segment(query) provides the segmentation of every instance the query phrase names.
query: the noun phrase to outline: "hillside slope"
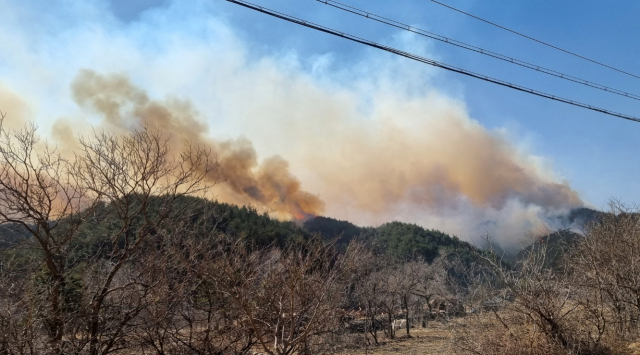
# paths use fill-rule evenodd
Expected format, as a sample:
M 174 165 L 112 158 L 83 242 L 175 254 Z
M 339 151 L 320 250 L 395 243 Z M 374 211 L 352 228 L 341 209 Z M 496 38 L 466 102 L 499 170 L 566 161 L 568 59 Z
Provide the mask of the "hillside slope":
M 402 260 L 420 257 L 427 261 L 431 261 L 436 257 L 448 251 L 456 251 L 469 256 L 476 247 L 439 231 L 426 229 L 417 225 L 399 222 L 390 222 L 377 227 L 359 227 L 347 221 L 341 221 L 331 218 L 319 216 L 307 221 L 302 225 L 289 221 L 281 221 L 260 213 L 254 208 L 210 201 L 192 197 L 185 197 L 177 201 L 175 208 L 180 211 L 181 222 L 197 227 L 203 235 L 214 233 L 222 233 L 235 238 L 242 238 L 244 242 L 255 247 L 264 247 L 272 245 L 283 247 L 296 240 L 306 240 L 317 234 L 326 240 L 337 238 L 337 246 L 344 247 L 355 238 L 368 245 L 379 255 L 387 255 Z M 73 242 L 71 259 L 78 260 L 105 250 L 106 238 L 119 228 L 118 220 L 114 215 L 115 211 L 108 205 L 101 205 L 96 208 L 95 213 L 82 224 Z M 16 246 L 29 244 L 33 242 L 23 230 L 14 226 L 0 226 L 0 250 Z M 179 226 L 170 226 L 178 231 Z M 152 200 L 151 204 L 160 202 Z

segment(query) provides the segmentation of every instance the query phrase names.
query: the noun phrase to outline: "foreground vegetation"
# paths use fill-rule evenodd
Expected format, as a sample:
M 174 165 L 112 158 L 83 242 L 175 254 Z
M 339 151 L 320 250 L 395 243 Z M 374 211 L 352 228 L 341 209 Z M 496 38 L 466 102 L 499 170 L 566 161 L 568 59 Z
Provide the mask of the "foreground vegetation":
M 402 339 L 436 340 L 453 353 L 486 354 L 609 354 L 625 352 L 638 337 L 640 324 L 640 239 L 638 215 L 616 206 L 610 214 L 601 214 L 582 236 L 565 231 L 552 235 L 524 251 L 512 262 L 506 262 L 491 250 L 481 250 L 441 232 L 397 222 L 364 229 L 345 222 L 319 217 L 300 224 L 273 220 L 251 208 L 222 204 L 203 198 L 219 180 L 218 164 L 208 151 L 200 147 L 186 147 L 181 156 L 171 156 L 169 146 L 177 143 L 157 131 L 144 128 L 119 135 L 99 133 L 82 141 L 73 157 L 68 157 L 38 141 L 34 126 L 12 132 L 0 127 L 0 355 L 19 354 L 310 354 L 351 353 L 381 349 Z

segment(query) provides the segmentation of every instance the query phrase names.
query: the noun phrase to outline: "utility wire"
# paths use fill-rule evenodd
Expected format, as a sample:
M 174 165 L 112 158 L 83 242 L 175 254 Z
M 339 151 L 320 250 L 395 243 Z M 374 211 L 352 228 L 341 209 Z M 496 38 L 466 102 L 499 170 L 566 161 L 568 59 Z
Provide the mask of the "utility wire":
M 423 63 L 479 79 L 513 89 L 549 99 L 580 107 L 613 116 L 636 122 L 640 122 L 640 118 L 624 114 L 557 96 L 494 78 L 436 61 L 394 48 L 387 46 L 352 35 L 310 22 L 270 9 L 241 0 L 224 0 L 280 19 L 323 32 L 355 42 L 385 51 Z
M 407 31 L 465 49 L 488 56 L 543 73 L 556 77 L 580 84 L 640 101 L 640 95 L 630 93 L 573 76 L 514 58 L 459 41 L 400 22 L 384 17 L 332 0 L 315 0 L 321 3 L 382 23 Z
M 639 76 L 603 63 L 564 49 L 532 37 L 508 28 L 466 12 L 435 0 L 428 0 L 437 4 L 471 17 L 491 25 L 536 42 L 560 51 L 573 56 L 577 57 L 590 62 L 610 69 L 633 77 L 640 79 L 640 76 Z

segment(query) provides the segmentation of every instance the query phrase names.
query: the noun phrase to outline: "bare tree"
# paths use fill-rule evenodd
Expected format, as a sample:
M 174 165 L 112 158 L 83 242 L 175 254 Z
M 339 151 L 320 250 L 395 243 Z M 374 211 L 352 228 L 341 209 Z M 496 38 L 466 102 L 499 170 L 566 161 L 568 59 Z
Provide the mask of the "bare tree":
M 40 317 L 42 313 L 40 309 L 42 302 L 38 302 L 39 298 L 30 278 L 23 277 L 14 271 L 20 268 L 21 263 L 12 258 L 4 257 L 1 253 L 2 267 L 0 271 L 0 354 L 4 355 L 15 354 L 34 354 L 46 349 L 47 344 L 41 342 L 42 337 L 38 335 L 45 332 L 44 325 Z
M 206 202 L 200 210 L 205 213 L 205 218 L 200 219 L 202 225 L 194 226 L 189 220 L 193 210 L 185 213 L 185 221 L 176 228 L 161 252 L 163 261 L 157 267 L 164 270 L 160 286 L 154 290 L 157 301 L 144 311 L 143 318 L 148 321 L 136 329 L 137 337 L 141 340 L 143 349 L 152 349 L 155 354 L 183 354 L 240 355 L 250 353 L 257 341 L 254 332 L 246 322 L 242 310 L 236 307 L 230 295 L 220 288 L 215 279 L 208 278 L 209 273 L 214 273 L 222 258 L 234 258 L 226 253 L 235 251 L 230 237 L 216 233 L 216 222 L 219 217 L 208 213 Z
M 323 336 L 332 334 L 338 326 L 339 314 L 338 310 L 344 300 L 345 286 L 357 263 L 352 251 L 349 247 L 344 255 L 337 254 L 332 244 L 324 244 L 314 239 L 300 244 L 295 244 L 283 250 L 275 248 L 253 251 L 238 243 L 229 244 L 230 250 L 221 254 L 206 272 L 206 277 L 214 283 L 214 287 L 222 292 L 243 315 L 237 320 L 253 331 L 263 352 L 276 355 L 318 353 L 322 351 Z
M 362 328 L 365 334 L 365 345 L 369 345 L 368 335 L 371 335 L 376 345 L 379 345 L 378 331 L 381 327 L 381 323 L 378 317 L 381 312 L 380 304 L 382 299 L 381 289 L 383 286 L 382 273 L 381 271 L 385 268 L 386 260 L 375 256 L 370 252 L 361 258 L 360 269 L 360 276 L 354 285 L 354 293 L 353 297 L 362 310 L 364 309 L 365 320 Z M 353 320 L 359 321 L 357 318 Z
M 481 309 L 492 315 L 493 322 L 487 322 L 489 318 L 480 316 L 472 319 L 472 325 L 457 328 L 463 335 L 456 338 L 459 347 L 469 353 L 480 354 L 506 354 L 516 352 L 534 354 L 608 354 L 609 348 L 600 344 L 601 330 L 597 324 L 586 320 L 593 319 L 592 308 L 584 307 L 591 301 L 585 302 L 578 298 L 587 294 L 577 292 L 578 278 L 577 273 L 552 268 L 547 258 L 549 247 L 547 239 L 541 239 L 511 266 L 505 263 L 493 253 L 484 254 L 483 259 L 491 267 L 482 280 L 486 288 L 484 294 L 485 301 L 481 305 Z
M 412 319 L 411 311 L 413 311 L 418 300 L 416 294 L 422 274 L 424 271 L 424 263 L 417 261 L 413 261 L 400 264 L 393 276 L 397 287 L 394 288 L 395 295 L 399 298 L 401 308 L 404 312 L 405 320 L 404 324 L 407 337 L 410 336 L 410 331 Z
M 84 187 L 91 192 L 96 200 L 106 202 L 114 212 L 118 226 L 109 237 L 108 256 L 96 271 L 93 288 L 89 289 L 90 301 L 88 312 L 88 337 L 89 355 L 106 354 L 116 345 L 116 340 L 121 336 L 126 324 L 140 312 L 141 307 L 133 307 L 123 314 L 116 323 L 108 327 L 101 315 L 105 310 L 111 294 L 132 287 L 137 287 L 136 278 L 128 278 L 125 283 L 117 282 L 116 277 L 134 257 L 144 243 L 160 233 L 164 223 L 173 216 L 175 203 L 182 196 L 199 193 L 210 187 L 206 182 L 209 174 L 215 173 L 216 163 L 211 159 L 209 151 L 201 147 L 190 147 L 178 156 L 172 156 L 169 147 L 169 137 L 163 137 L 162 132 L 145 128 L 133 131 L 127 135 L 100 133 L 90 140 L 80 140 L 81 148 L 73 171 Z M 111 299 L 123 299 L 115 296 Z
M 19 226 L 28 233 L 39 247 L 46 270 L 46 286 L 42 289 L 48 299 L 44 319 L 50 340 L 50 346 L 54 353 L 61 354 L 65 352 L 63 339 L 65 328 L 62 294 L 68 272 L 66 268 L 70 242 L 84 219 L 91 213 L 96 201 L 89 195 L 89 190 L 77 178 L 73 171 L 73 163 L 63 157 L 59 151 L 40 141 L 36 134 L 36 127 L 32 124 L 18 130 L 9 130 L 4 123 L 5 115 L 0 116 L 0 224 Z
M 430 264 L 419 261 L 414 263 L 413 269 L 415 274 L 416 283 L 412 290 L 412 294 L 416 296 L 421 301 L 418 302 L 421 319 L 421 323 L 422 327 L 426 327 L 429 319 L 431 318 L 435 311 L 433 308 L 434 300 L 447 298 L 451 295 L 450 288 L 450 284 L 447 273 L 449 265 L 443 257 L 438 257 Z
M 587 318 L 597 329 L 595 341 L 599 341 L 606 331 L 607 326 L 612 326 L 619 337 L 636 336 L 640 327 L 640 216 L 637 210 L 629 208 L 618 202 L 612 202 L 609 213 L 601 215 L 600 220 L 587 227 L 586 236 L 580 240 L 575 249 L 570 253 L 569 260 L 572 272 L 578 277 L 578 290 L 581 294 L 584 308 L 588 310 L 591 316 Z
M 160 132 L 144 127 L 123 135 L 97 133 L 90 139 L 80 139 L 81 149 L 74 157 L 64 157 L 58 150 L 39 140 L 34 124 L 13 132 L 5 127 L 3 114 L 0 121 L 0 224 L 19 226 L 30 236 L 37 249 L 45 269 L 44 275 L 33 280 L 36 291 L 33 301 L 38 301 L 38 317 L 47 330 L 49 345 L 34 351 L 41 353 L 69 354 L 87 351 L 91 355 L 109 353 L 121 347 L 125 329 L 143 309 L 154 283 L 144 274 L 143 269 L 136 270 L 134 261 L 140 254 L 141 246 L 162 233 L 164 224 L 175 214 L 175 202 L 183 196 L 202 192 L 215 182 L 217 164 L 205 148 L 188 146 L 180 156 L 173 156 L 169 149 L 169 139 Z M 106 216 L 96 214 L 99 206 L 107 206 L 115 226 L 97 254 L 85 263 L 84 295 L 80 307 L 68 312 L 65 308 L 65 295 L 72 269 L 68 258 L 79 230 L 85 221 Z M 39 303 L 43 296 L 47 298 L 47 304 Z

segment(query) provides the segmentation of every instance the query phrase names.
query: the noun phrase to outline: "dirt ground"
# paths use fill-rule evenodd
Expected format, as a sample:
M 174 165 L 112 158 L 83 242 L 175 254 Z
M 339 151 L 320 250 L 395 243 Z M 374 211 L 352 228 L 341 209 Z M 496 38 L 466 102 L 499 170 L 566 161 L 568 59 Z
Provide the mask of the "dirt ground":
M 386 339 L 382 337 L 381 341 L 385 345 L 372 346 L 367 349 L 361 349 L 342 352 L 340 355 L 426 355 L 436 354 L 441 355 L 453 354 L 451 347 L 451 331 L 447 326 L 437 322 L 431 322 L 427 328 L 415 328 L 411 329 L 411 338 L 407 338 L 406 334 L 404 329 L 398 331 L 398 335 L 395 340 Z

